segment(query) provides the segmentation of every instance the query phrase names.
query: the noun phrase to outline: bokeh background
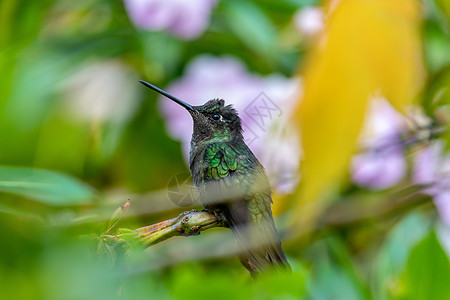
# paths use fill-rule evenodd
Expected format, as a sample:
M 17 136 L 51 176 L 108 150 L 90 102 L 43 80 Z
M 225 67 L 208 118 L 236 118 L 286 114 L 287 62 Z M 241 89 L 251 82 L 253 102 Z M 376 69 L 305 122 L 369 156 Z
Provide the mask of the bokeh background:
M 445 0 L 262 0 L 139 0 L 19 1 L 2 0 L 0 6 L 0 293 L 4 299 L 196 299 L 206 298 L 231 299 L 450 299 L 450 158 L 449 152 L 450 92 L 450 3 Z M 138 83 L 138 79 L 148 81 L 195 105 L 213 98 L 222 98 L 240 110 L 246 141 L 266 168 L 273 188 L 276 220 L 293 274 L 269 273 L 253 281 L 234 255 L 232 233 L 223 229 L 209 230 L 196 237 L 171 239 L 145 250 L 105 232 L 112 211 L 130 199 L 130 209 L 116 226 L 133 229 L 171 218 L 188 209 L 170 200 L 167 189 L 174 176 L 188 173 L 187 160 L 192 124 L 187 112 Z

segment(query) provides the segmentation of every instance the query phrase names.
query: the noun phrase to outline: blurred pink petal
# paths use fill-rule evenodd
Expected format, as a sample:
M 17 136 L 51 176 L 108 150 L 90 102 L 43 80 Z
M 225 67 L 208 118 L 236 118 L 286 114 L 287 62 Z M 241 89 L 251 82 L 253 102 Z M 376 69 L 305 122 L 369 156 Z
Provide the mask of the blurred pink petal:
M 363 129 L 361 137 L 361 142 L 366 152 L 356 155 L 352 158 L 351 165 L 352 181 L 356 184 L 365 188 L 378 190 L 388 188 L 398 183 L 406 175 L 407 167 L 399 137 L 406 127 L 406 122 L 402 115 L 395 110 L 385 99 L 380 98 L 372 100 L 368 118 Z
M 450 226 L 450 155 L 444 153 L 444 144 L 440 141 L 434 141 L 431 145 L 417 153 L 414 164 L 414 168 L 413 179 L 415 183 L 429 185 L 424 192 L 434 197 L 435 204 L 444 223 L 448 226 Z
M 441 167 L 441 163 L 442 143 L 434 143 L 428 147 L 418 152 L 415 158 L 415 166 L 414 170 L 413 179 L 415 183 L 424 184 L 432 184 L 438 181 L 439 173 L 439 168 Z
M 434 202 L 438 210 L 440 216 L 442 220 L 446 226 L 450 227 L 450 189 L 446 189 L 448 190 L 443 190 L 438 193 L 434 198 Z
M 398 140 L 400 134 L 406 130 L 406 121 L 404 117 L 392 107 L 386 99 L 382 98 L 376 98 L 371 101 L 369 109 L 369 114 L 363 129 L 361 138 L 363 146 L 372 148 L 382 146 L 395 144 Z
M 368 152 L 354 156 L 352 160 L 352 178 L 353 182 L 360 186 L 376 190 L 386 189 L 398 183 L 406 175 L 406 162 L 401 151 L 391 151 L 388 153 L 384 153 Z
M 184 39 L 193 39 L 201 35 L 206 29 L 209 23 L 211 12 L 218 0 L 191 0 L 187 1 L 181 0 L 125 0 L 125 6 L 131 20 L 137 28 L 154 31 L 162 30 L 166 30 L 171 33 Z

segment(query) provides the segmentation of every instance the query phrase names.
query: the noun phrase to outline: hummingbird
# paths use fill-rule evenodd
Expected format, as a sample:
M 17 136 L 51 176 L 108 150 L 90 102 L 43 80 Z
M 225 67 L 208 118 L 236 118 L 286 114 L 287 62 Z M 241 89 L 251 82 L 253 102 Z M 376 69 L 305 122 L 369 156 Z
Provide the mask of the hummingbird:
M 240 117 L 232 105 L 225 105 L 224 99 L 213 99 L 200 106 L 194 106 L 187 103 L 159 88 L 145 81 L 139 81 L 140 83 L 173 101 L 186 109 L 193 119 L 193 131 L 190 148 L 189 159 L 189 166 L 194 186 L 202 190 L 200 201 L 206 211 L 214 213 L 223 226 L 231 229 L 238 243 L 240 261 L 249 271 L 252 276 L 269 268 L 274 268 L 280 270 L 290 270 L 289 264 L 283 251 L 271 210 L 272 200 L 272 193 L 270 184 L 264 168 L 246 144 L 244 140 Z

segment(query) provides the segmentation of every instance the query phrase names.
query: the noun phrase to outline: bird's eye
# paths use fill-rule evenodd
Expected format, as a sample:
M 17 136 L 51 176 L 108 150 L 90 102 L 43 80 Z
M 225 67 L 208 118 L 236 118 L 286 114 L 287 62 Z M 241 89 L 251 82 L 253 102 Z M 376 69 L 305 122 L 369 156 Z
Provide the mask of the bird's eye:
M 216 121 L 220 120 L 221 118 L 221 116 L 217 114 L 216 114 L 212 116 L 212 119 Z

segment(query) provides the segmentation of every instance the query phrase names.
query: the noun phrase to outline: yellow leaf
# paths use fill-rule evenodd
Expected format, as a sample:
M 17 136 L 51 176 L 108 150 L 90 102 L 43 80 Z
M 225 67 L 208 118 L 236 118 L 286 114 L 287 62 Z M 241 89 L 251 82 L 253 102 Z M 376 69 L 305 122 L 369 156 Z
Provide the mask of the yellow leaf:
M 355 149 L 357 140 L 364 121 L 370 95 L 382 94 L 397 108 L 401 110 L 412 101 L 421 85 L 424 76 L 419 28 L 421 19 L 418 1 L 414 0 L 341 0 L 329 15 L 325 31 L 313 50 L 303 71 L 304 81 L 304 95 L 295 115 L 295 122 L 300 129 L 304 158 L 302 162 L 302 182 L 297 193 L 300 198 L 296 205 L 297 214 L 296 219 L 300 219 L 304 222 L 313 221 L 323 204 L 322 200 L 336 187 L 346 172 L 349 160 Z

